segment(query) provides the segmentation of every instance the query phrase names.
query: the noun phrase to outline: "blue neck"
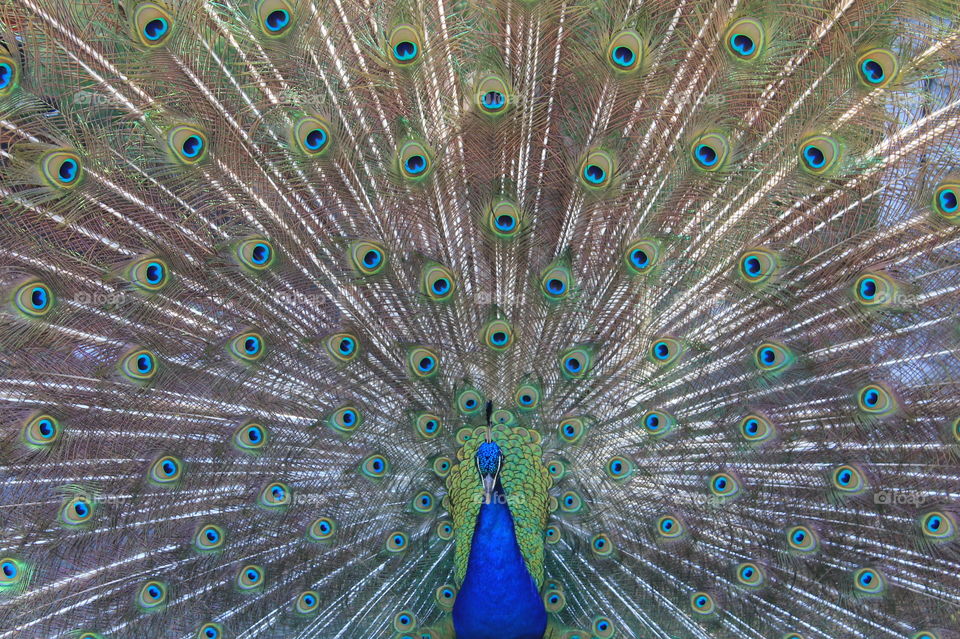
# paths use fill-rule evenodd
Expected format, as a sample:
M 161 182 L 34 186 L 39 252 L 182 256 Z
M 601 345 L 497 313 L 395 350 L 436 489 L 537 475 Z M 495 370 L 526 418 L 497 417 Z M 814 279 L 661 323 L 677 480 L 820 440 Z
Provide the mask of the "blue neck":
M 512 516 L 498 481 L 490 504 L 481 505 L 471 546 L 466 576 L 455 601 L 453 616 L 457 639 L 543 639 L 547 621 L 545 608 L 535 582 L 527 569 L 516 539 Z

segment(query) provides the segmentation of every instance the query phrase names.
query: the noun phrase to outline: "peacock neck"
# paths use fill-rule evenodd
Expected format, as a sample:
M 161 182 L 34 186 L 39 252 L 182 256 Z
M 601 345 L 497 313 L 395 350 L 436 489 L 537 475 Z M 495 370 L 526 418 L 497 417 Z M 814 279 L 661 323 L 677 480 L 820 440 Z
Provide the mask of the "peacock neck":
M 498 480 L 490 502 L 481 505 L 471 546 L 466 574 L 455 603 L 453 616 L 457 639 L 542 639 L 547 623 L 546 612 L 535 581 L 527 568 L 516 538 L 513 519 L 502 488 Z

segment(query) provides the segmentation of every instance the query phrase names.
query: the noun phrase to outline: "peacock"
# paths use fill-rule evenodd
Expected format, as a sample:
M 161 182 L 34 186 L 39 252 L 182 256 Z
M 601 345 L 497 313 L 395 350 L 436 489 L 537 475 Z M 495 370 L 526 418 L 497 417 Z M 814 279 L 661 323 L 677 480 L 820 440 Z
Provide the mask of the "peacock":
M 960 2 L 949 0 L 0 0 L 0 639 L 958 639 L 960 621 Z

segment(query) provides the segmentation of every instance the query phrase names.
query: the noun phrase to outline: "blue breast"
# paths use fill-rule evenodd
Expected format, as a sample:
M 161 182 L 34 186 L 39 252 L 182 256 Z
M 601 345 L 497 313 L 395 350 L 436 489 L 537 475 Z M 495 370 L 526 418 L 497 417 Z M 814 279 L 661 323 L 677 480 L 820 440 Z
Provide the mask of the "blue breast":
M 457 596 L 453 610 L 453 619 L 457 639 L 542 639 L 547 623 L 546 611 L 535 582 L 527 569 L 517 542 L 511 513 L 498 482 L 490 504 L 481 505 L 470 552 L 466 576 Z

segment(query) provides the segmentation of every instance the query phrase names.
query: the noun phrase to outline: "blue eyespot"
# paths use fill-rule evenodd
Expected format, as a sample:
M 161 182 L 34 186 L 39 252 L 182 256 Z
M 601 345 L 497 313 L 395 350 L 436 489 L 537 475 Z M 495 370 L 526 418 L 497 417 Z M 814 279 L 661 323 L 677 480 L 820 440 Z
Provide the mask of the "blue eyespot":
M 48 419 L 40 419 L 37 426 L 39 432 L 44 439 L 48 439 L 54 435 L 56 431 L 54 426 L 52 420 Z
M 500 91 L 488 91 L 481 98 L 483 106 L 488 109 L 495 111 L 503 108 L 506 102 L 505 96 Z
M 704 166 L 709 167 L 713 166 L 717 163 L 719 156 L 715 150 L 712 147 L 705 144 L 698 144 L 695 152 L 698 161 Z
M 868 82 L 875 83 L 882 83 L 886 77 L 883 67 L 879 62 L 868 58 L 861 63 L 861 71 L 863 76 Z
M 744 266 L 746 273 L 752 277 L 759 276 L 762 272 L 762 266 L 760 261 L 757 257 L 751 256 L 744 261 Z
M 417 56 L 418 47 L 415 43 L 408 41 L 401 41 L 395 45 L 393 49 L 395 57 L 400 61 L 407 61 L 411 60 Z
M 500 215 L 496 217 L 495 223 L 497 228 L 502 231 L 507 232 L 513 230 L 516 226 L 516 219 L 511 215 Z
M 144 37 L 151 41 L 156 41 L 161 39 L 169 30 L 169 26 L 166 20 L 160 17 L 158 17 L 149 21 L 143 28 L 143 33 Z
M 273 32 L 279 32 L 289 25 L 290 21 L 290 16 L 288 11 L 284 10 L 274 10 L 268 14 L 264 22 L 267 29 Z
M 429 372 L 434 368 L 435 364 L 435 360 L 431 357 L 422 357 L 418 363 L 418 367 L 420 371 L 425 372 Z
M 587 164 L 583 170 L 583 177 L 590 183 L 595 185 L 602 184 L 606 178 L 606 172 L 599 166 L 595 164 Z
M 730 40 L 730 44 L 733 50 L 743 56 L 749 56 L 755 51 L 756 46 L 752 38 L 744 34 L 734 34 Z
M 577 358 L 573 357 L 568 357 L 565 361 L 565 366 L 568 371 L 572 373 L 577 373 L 581 371 L 582 367 L 581 361 Z
M 556 278 L 552 278 L 547 281 L 547 288 L 550 293 L 554 295 L 561 295 L 566 289 L 566 284 L 563 280 Z
M 875 279 L 868 277 L 861 279 L 859 290 L 860 295 L 863 299 L 868 300 L 874 299 L 877 293 L 877 283 Z
M 938 201 L 942 210 L 948 213 L 955 213 L 960 207 L 960 203 L 958 203 L 958 197 L 956 192 L 949 188 L 945 188 L 938 193 Z
M 15 563 L 11 561 L 4 561 L 0 566 L 0 570 L 6 578 L 11 580 L 16 577 L 19 571 Z
M 379 265 L 383 259 L 380 251 L 375 249 L 370 249 L 363 255 L 363 262 L 366 267 L 372 269 Z
M 660 419 L 658 415 L 654 413 L 650 413 L 646 418 L 644 423 L 646 428 L 652 431 L 657 431 L 660 427 Z
M 305 137 L 304 143 L 307 148 L 312 151 L 318 151 L 327 143 L 328 137 L 326 132 L 320 128 L 316 128 L 309 131 Z
M 425 170 L 427 166 L 427 163 L 425 157 L 421 155 L 412 155 L 406 159 L 404 164 L 407 172 L 413 175 L 419 174 Z
M 188 158 L 195 158 L 202 152 L 204 144 L 202 138 L 197 135 L 190 135 L 184 141 L 181 148 L 184 156 Z
M 71 159 L 65 159 L 60 165 L 58 169 L 58 177 L 60 181 L 66 184 L 73 182 L 77 177 L 79 166 L 75 160 Z
M 253 248 L 251 255 L 251 260 L 258 265 L 262 265 L 268 262 L 271 256 L 271 247 L 264 243 L 257 243 Z
M 433 282 L 432 286 L 432 290 L 438 295 L 443 295 L 449 291 L 450 287 L 450 283 L 448 279 L 444 278 L 439 278 Z
M 653 353 L 655 357 L 659 360 L 664 360 L 668 359 L 670 354 L 670 350 L 669 345 L 665 342 L 659 342 L 654 345 L 653 349 Z
M 630 257 L 632 263 L 636 268 L 641 269 L 646 268 L 650 262 L 646 252 L 640 249 L 636 249 L 631 252 Z
M 247 354 L 251 355 L 255 355 L 260 349 L 260 341 L 257 337 L 249 336 L 244 341 L 244 349 Z
M 11 65 L 7 63 L 0 63 L 0 90 L 6 89 L 12 82 L 13 78 L 13 70 Z
M 823 167 L 826 163 L 826 157 L 821 149 L 813 145 L 806 145 L 803 150 L 803 157 L 811 168 L 818 169 Z
M 629 48 L 625 46 L 618 46 L 613 49 L 611 56 L 612 61 L 618 66 L 626 68 L 630 67 L 636 59 L 636 54 Z
M 30 293 L 30 302 L 31 306 L 34 310 L 41 311 L 45 309 L 49 302 L 49 297 L 46 288 L 41 286 L 35 286 Z

